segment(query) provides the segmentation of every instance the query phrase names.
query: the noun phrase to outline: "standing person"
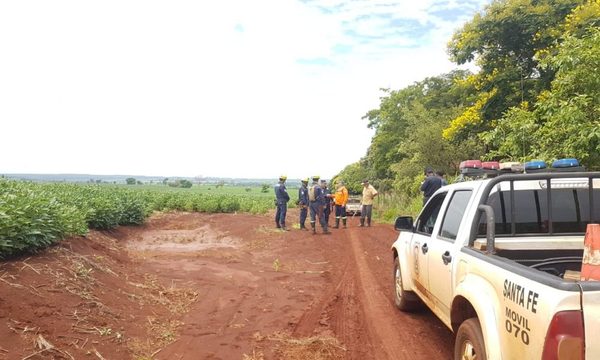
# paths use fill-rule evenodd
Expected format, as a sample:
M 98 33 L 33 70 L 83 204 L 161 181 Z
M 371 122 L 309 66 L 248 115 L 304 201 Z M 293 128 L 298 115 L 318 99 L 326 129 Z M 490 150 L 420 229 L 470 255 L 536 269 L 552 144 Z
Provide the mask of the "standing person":
M 305 225 L 305 223 L 308 213 L 309 200 L 308 189 L 308 183 L 309 179 L 307 178 L 300 181 L 302 182 L 298 192 L 298 204 L 300 208 L 300 217 L 299 221 L 301 230 L 308 230 Z
M 342 221 L 343 227 L 346 228 L 347 217 L 346 216 L 346 205 L 349 197 L 348 192 L 342 180 L 337 180 L 337 186 L 336 191 L 334 195 L 335 213 L 335 224 L 334 228 L 339 228 L 340 218 Z
M 276 227 L 287 231 L 285 223 L 287 208 L 287 203 L 290 198 L 285 186 L 287 176 L 281 175 L 279 178 L 279 182 L 274 187 L 275 194 L 276 198 L 275 202 L 276 204 L 276 213 L 275 217 Z
M 313 176 L 313 181 L 309 190 L 309 197 L 310 219 L 312 230 L 314 235 L 316 232 L 316 218 L 318 217 L 321 226 L 324 234 L 331 234 L 328 230 L 327 224 L 324 217 L 324 209 L 325 201 L 323 192 L 321 187 L 319 184 L 319 176 Z
M 442 185 L 442 180 L 435 175 L 434 171 L 430 168 L 426 168 L 425 173 L 426 178 L 421 185 L 420 189 L 423 193 L 423 205 L 425 205 L 429 199 Z
M 449 184 L 445 178 L 445 172 L 443 170 L 439 170 L 435 172 L 436 176 L 440 178 L 441 180 L 441 186 L 445 186 Z
M 373 186 L 369 184 L 369 180 L 365 179 L 362 183 L 363 187 L 362 198 L 362 205 L 360 223 L 359 227 L 364 227 L 365 219 L 366 217 L 367 221 L 367 226 L 371 227 L 372 208 L 373 204 L 373 200 L 378 194 L 377 190 Z
M 321 180 L 321 185 L 324 196 L 325 205 L 324 206 L 324 216 L 327 226 L 329 226 L 329 219 L 331 212 L 331 208 L 332 198 L 331 191 L 328 189 L 326 180 L 322 179 L 324 180 Z

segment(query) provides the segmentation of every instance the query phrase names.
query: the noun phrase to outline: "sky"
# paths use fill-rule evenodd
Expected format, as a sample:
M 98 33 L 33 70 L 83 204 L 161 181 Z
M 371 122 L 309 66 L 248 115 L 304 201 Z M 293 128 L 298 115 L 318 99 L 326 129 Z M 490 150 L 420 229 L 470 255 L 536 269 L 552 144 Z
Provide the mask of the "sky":
M 0 173 L 73 173 L 107 175 L 204 176 L 258 178 L 275 178 L 283 174 L 295 179 L 318 175 L 328 179 L 365 155 L 374 133 L 362 117 L 380 104 L 381 88 L 400 89 L 429 76 L 440 75 L 458 67 L 446 55 L 446 44 L 455 32 L 490 0 L 354 0 L 350 1 L 324 0 L 113 1 L 113 0 L 0 1 Z

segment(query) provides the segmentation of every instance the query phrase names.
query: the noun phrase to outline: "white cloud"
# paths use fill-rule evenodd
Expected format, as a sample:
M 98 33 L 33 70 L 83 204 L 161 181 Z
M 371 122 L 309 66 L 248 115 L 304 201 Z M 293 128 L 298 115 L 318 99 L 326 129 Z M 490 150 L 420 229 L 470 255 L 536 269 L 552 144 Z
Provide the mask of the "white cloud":
M 379 104 L 380 87 L 400 88 L 425 77 L 447 72 L 454 66 L 445 58 L 445 44 L 460 22 L 444 20 L 428 11 L 440 8 L 439 1 L 355 1 L 229 0 L 209 2 L 121 1 L 86 2 L 66 1 L 0 2 L 0 14 L 0 122 L 2 126 L 0 173 L 26 172 L 49 173 L 69 172 L 103 174 L 193 175 L 251 177 L 274 177 L 283 172 L 292 177 L 305 177 L 316 173 L 328 178 L 365 154 L 372 134 L 361 117 Z M 456 8 L 457 1 L 447 1 L 448 9 Z

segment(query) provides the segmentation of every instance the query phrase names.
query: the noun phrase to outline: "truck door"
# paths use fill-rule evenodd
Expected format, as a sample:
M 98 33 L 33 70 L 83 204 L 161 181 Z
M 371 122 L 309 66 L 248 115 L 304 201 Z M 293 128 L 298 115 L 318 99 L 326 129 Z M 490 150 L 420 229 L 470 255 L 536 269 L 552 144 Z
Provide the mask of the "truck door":
M 437 219 L 446 194 L 445 192 L 434 195 L 422 211 L 415 225 L 416 230 L 411 243 L 412 259 L 414 259 L 412 272 L 415 289 L 425 297 L 432 300 L 429 291 L 429 271 L 428 267 L 429 251 L 429 246 L 436 227 Z
M 472 194 L 472 190 L 458 190 L 452 194 L 441 220 L 441 225 L 429 243 L 429 288 L 436 306 L 440 312 L 438 313 L 440 317 L 446 317 L 445 321 L 449 319 L 450 315 L 450 308 L 453 296 L 453 282 L 452 271 L 456 262 L 455 260 L 457 248 L 454 244 L 458 234 L 459 229 Z

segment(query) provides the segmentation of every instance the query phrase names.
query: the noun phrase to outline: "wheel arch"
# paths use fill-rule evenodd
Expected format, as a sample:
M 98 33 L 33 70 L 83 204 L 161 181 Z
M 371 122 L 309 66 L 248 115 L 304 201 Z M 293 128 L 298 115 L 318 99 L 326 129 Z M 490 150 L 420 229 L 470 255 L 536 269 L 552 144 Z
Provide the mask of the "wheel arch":
M 478 276 L 474 275 L 468 275 L 457 287 L 451 308 L 451 326 L 454 333 L 456 333 L 459 327 L 465 320 L 475 317 L 478 319 L 483 335 L 487 355 L 489 358 L 492 354 L 501 355 L 500 340 L 500 333 L 496 311 L 500 305 L 496 292 L 490 283 Z
M 473 317 L 479 318 L 479 317 L 475 309 L 471 304 L 465 297 L 461 296 L 456 296 L 453 301 L 452 305 L 451 314 L 451 327 L 453 332 L 456 333 L 460 325 L 466 320 Z
M 392 251 L 393 261 L 399 263 L 401 276 L 402 276 L 402 281 L 404 290 L 409 291 L 413 291 L 412 280 L 410 273 L 408 268 L 407 261 L 402 261 L 402 259 L 406 259 L 406 254 L 402 250 L 402 248 L 398 249 L 398 244 L 393 244 Z

